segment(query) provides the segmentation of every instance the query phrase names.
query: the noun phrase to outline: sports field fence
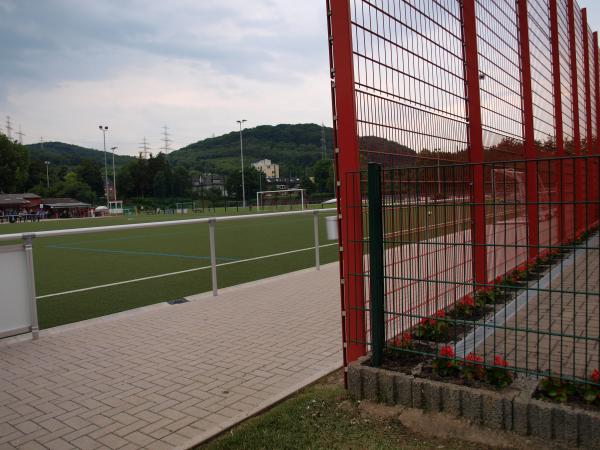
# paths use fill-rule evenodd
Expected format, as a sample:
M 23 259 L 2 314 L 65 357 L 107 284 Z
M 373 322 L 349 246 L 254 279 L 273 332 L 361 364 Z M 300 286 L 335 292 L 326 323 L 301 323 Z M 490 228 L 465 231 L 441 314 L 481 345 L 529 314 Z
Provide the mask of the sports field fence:
M 563 378 L 584 380 L 599 358 L 598 261 L 598 203 L 600 104 L 600 73 L 597 34 L 588 27 L 586 9 L 580 9 L 574 0 L 429 0 L 423 1 L 327 0 L 332 98 L 340 244 L 342 315 L 345 365 L 375 348 L 407 353 L 399 344 L 403 333 L 413 333 L 420 323 L 435 323 L 450 331 L 449 342 L 460 357 L 477 352 L 491 365 L 493 354 L 502 355 L 515 370 L 534 375 L 554 373 Z M 485 302 L 474 319 L 456 316 L 456 307 L 467 308 L 470 301 L 479 302 L 486 296 L 497 297 L 498 302 Z M 441 342 L 423 342 L 422 353 L 435 355 Z M 381 183 L 371 180 L 380 175 Z

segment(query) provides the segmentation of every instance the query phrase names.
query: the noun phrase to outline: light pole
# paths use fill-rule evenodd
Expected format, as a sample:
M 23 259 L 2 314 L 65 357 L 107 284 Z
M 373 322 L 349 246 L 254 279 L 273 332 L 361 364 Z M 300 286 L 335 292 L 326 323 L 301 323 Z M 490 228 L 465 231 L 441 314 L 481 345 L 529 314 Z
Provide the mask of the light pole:
M 108 130 L 108 126 L 99 125 L 99 129 L 102 131 L 103 135 L 104 158 L 105 162 L 105 192 L 107 204 L 108 207 L 109 198 L 108 195 L 108 171 L 107 164 L 106 143 L 106 133 Z
M 115 161 L 115 151 L 118 147 L 117 148 L 116 146 L 111 148 L 112 152 L 112 159 L 113 179 L 113 194 L 114 200 L 116 203 L 117 199 L 116 180 Z
M 49 169 L 50 161 L 44 161 L 44 163 L 46 166 L 47 184 L 47 188 L 49 191 Z M 49 196 L 49 193 L 48 194 Z
M 243 142 L 242 131 L 243 123 L 247 122 L 246 118 L 241 120 L 237 120 L 237 123 L 239 123 L 240 129 L 240 143 L 241 161 L 241 165 L 242 173 L 241 171 L 242 179 L 242 184 L 243 204 L 243 208 L 247 207 L 246 206 L 245 192 L 244 173 L 244 169 L 243 148 Z

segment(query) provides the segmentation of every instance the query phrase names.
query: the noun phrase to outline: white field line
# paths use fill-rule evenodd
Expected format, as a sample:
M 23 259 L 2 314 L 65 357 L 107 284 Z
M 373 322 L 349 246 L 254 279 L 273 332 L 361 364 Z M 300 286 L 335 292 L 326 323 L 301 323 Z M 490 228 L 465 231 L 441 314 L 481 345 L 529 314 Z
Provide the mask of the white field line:
M 211 268 L 211 265 L 199 267 L 175 272 L 150 276 L 95 286 L 67 291 L 37 296 L 37 300 L 48 298 L 71 294 L 78 293 L 105 288 L 110 287 L 138 282 L 177 275 L 198 271 L 207 270 Z M 264 259 L 307 251 L 316 249 L 314 246 L 306 248 L 257 257 L 241 260 L 222 263 L 216 265 L 216 267 L 221 267 Z M 332 243 L 330 244 L 320 245 L 319 248 L 330 247 L 330 246 L 339 245 L 336 243 Z

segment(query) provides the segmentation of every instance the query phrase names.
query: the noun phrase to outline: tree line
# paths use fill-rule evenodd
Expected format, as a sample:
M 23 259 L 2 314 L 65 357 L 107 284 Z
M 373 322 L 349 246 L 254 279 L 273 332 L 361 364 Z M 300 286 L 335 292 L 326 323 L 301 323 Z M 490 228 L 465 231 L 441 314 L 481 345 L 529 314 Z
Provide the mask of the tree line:
M 48 164 L 38 160 L 31 160 L 28 149 L 0 133 L 0 192 L 13 193 L 32 192 L 44 197 L 69 197 L 92 204 L 105 203 L 106 171 L 102 164 L 90 159 L 82 159 L 80 163 L 74 166 Z M 183 167 L 173 168 L 163 153 L 147 160 L 135 159 L 119 169 L 116 175 L 117 181 L 117 192 L 119 199 L 138 197 L 189 197 L 191 193 L 191 177 L 189 171 Z M 112 187 L 113 181 L 112 165 L 108 170 L 108 182 Z
M 44 197 L 70 197 L 92 204 L 106 203 L 105 193 L 106 173 L 103 165 L 91 159 L 83 159 L 76 165 L 51 164 L 47 166 L 43 161 L 31 159 L 28 148 L 0 133 L 0 193 L 32 192 Z M 177 198 L 221 200 L 222 192 L 213 188 L 199 189 L 195 193 L 192 189 L 192 178 L 202 175 L 199 171 L 189 170 L 182 165 L 175 166 L 166 155 L 161 153 L 148 159 L 133 159 L 117 170 L 116 177 L 117 198 L 121 200 L 156 198 L 160 199 Z M 312 167 L 306 168 L 300 182 L 302 188 L 306 189 L 308 194 L 333 193 L 333 168 L 331 160 L 318 160 Z M 244 170 L 244 180 L 247 199 L 253 199 L 257 191 L 268 188 L 265 175 L 249 165 Z M 232 169 L 221 173 L 225 178 L 225 188 L 229 199 L 242 200 L 241 170 Z M 112 164 L 108 166 L 108 182 L 112 187 L 113 181 Z

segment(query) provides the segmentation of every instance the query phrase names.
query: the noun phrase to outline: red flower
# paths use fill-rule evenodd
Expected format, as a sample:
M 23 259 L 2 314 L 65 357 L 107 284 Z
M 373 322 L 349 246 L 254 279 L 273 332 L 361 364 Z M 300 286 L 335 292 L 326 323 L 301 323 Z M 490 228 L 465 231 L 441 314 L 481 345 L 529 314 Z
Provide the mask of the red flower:
M 467 296 L 458 302 L 459 307 L 460 306 L 474 306 L 475 304 L 474 300 L 471 296 Z
M 402 348 L 406 348 L 411 346 L 412 337 L 410 332 L 403 332 L 401 336 L 397 336 L 394 340 L 393 345 L 396 347 Z
M 434 317 L 443 318 L 445 317 L 445 312 L 444 310 L 440 310 L 435 313 Z
M 423 318 L 420 323 L 421 325 L 426 326 L 434 326 L 435 324 L 435 320 L 430 318 Z
M 439 350 L 438 355 L 443 357 L 450 358 L 454 358 L 455 356 L 455 354 L 453 349 L 451 346 L 447 345 L 448 346 L 444 346 Z
M 597 369 L 593 369 L 595 370 L 591 373 L 590 378 L 593 382 L 598 383 L 600 380 L 600 371 Z
M 472 353 L 469 353 L 466 357 L 466 361 L 468 361 L 472 363 L 483 363 L 483 358 Z
M 494 365 L 497 366 L 502 367 L 506 367 L 508 366 L 508 362 L 498 355 L 496 355 L 494 359 Z
M 499 276 L 495 278 L 494 283 L 495 284 L 501 284 L 503 280 L 503 277 L 501 276 Z

